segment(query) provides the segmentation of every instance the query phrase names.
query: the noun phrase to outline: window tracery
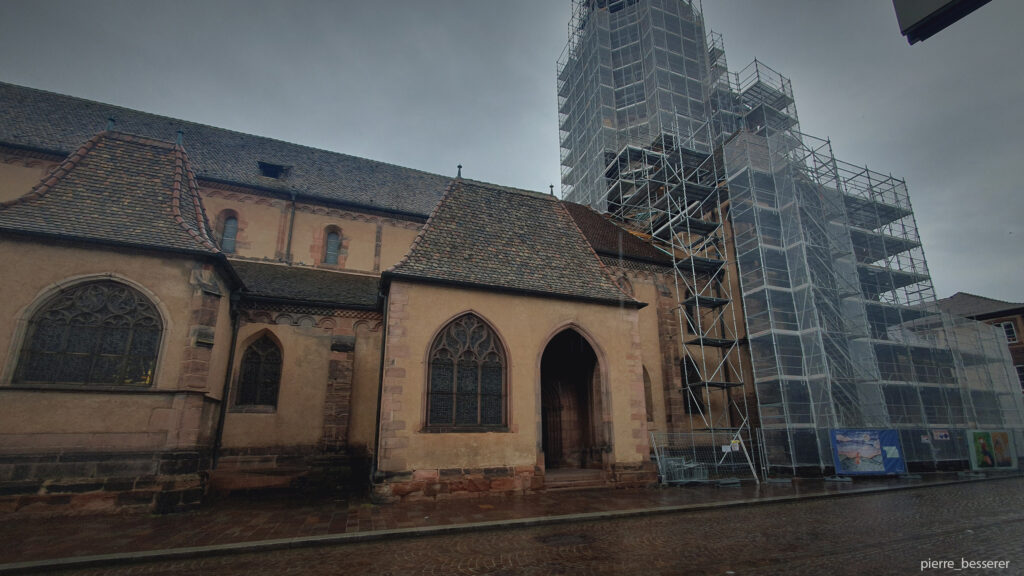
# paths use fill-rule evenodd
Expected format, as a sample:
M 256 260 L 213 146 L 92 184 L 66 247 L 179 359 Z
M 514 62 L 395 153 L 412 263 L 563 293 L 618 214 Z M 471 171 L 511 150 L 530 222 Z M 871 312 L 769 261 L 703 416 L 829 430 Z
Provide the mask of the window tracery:
M 427 427 L 440 429 L 497 428 L 505 426 L 506 360 L 501 345 L 492 329 L 478 317 L 472 314 L 466 314 L 454 320 L 445 327 L 432 344 L 429 363 L 428 406 Z
M 278 397 L 282 368 L 282 356 L 280 347 L 269 335 L 265 334 L 257 340 L 249 345 L 242 357 L 236 405 L 243 406 L 276 406 Z
M 153 304 L 140 292 L 122 283 L 106 280 L 80 284 L 63 290 L 46 302 L 31 318 L 13 380 L 17 384 L 55 384 L 151 386 L 156 364 L 162 328 L 160 316 Z

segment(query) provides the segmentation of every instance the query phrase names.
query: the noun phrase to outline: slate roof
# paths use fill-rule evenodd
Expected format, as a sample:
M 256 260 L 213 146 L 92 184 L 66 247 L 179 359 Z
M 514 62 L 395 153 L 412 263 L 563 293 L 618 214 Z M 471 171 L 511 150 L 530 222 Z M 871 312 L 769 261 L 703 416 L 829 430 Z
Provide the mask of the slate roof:
M 248 296 L 345 307 L 350 308 L 376 309 L 380 281 L 379 277 L 343 272 L 294 267 L 285 265 L 237 260 L 231 260 L 231 265 L 242 280 L 245 286 L 244 294 Z
M 27 194 L 0 204 L 0 230 L 71 239 L 78 239 L 180 252 L 216 254 L 220 251 L 214 245 L 185 151 L 176 145 L 114 132 L 103 132 L 92 137 Z
M 963 292 L 958 292 L 951 297 L 938 300 L 937 304 L 941 310 L 948 313 L 968 317 L 974 317 L 996 315 L 1004 312 L 1012 315 L 1016 311 L 1024 311 L 1024 303 L 1015 303 L 998 300 Z
M 561 202 L 551 196 L 460 179 L 453 182 L 404 259 L 384 273 L 385 277 L 402 278 L 596 302 L 643 306 L 618 288 Z
M 672 261 L 670 257 L 657 249 L 648 242 L 637 237 L 588 206 L 569 202 L 562 203 L 581 231 L 599 256 L 641 261 L 672 267 Z
M 450 178 L 394 165 L 275 140 L 16 85 L 0 83 L 0 143 L 66 155 L 107 127 L 109 117 L 115 120 L 114 130 L 174 143 L 180 130 L 198 179 L 266 189 L 286 194 L 295 193 L 301 197 L 423 217 L 427 216 L 439 200 Z M 259 161 L 289 167 L 287 174 L 279 179 L 262 176 L 258 167 Z

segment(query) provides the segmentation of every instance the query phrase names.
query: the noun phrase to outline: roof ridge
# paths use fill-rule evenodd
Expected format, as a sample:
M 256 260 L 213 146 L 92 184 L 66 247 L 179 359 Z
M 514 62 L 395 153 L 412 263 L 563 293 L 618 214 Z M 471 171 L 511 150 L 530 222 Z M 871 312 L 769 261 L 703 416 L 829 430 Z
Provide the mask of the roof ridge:
M 573 228 L 580 236 L 590 252 L 597 261 L 600 268 L 607 278 L 626 298 L 635 302 L 639 302 L 634 296 L 627 293 L 615 278 L 597 253 L 590 241 L 583 232 L 569 210 L 565 207 L 564 202 L 560 200 L 556 204 L 558 210 L 566 217 L 567 217 Z
M 275 260 L 240 257 L 233 254 L 227 260 L 232 265 L 238 264 L 247 265 L 263 266 L 302 271 L 366 278 L 379 278 L 379 275 L 371 271 L 347 269 L 324 268 Z
M 175 170 L 173 184 L 171 192 L 171 204 L 174 220 L 190 235 L 200 244 L 206 248 L 215 252 L 221 251 L 212 243 L 205 230 L 196 230 L 184 220 L 181 211 L 182 181 L 186 179 L 185 185 L 188 186 L 192 183 L 187 180 L 189 172 L 187 155 L 181 145 L 175 144 L 172 150 L 175 156 Z M 205 222 L 205 217 L 197 200 L 199 192 L 193 187 L 192 198 L 193 207 L 196 211 L 197 222 L 201 227 Z
M 461 187 L 463 181 L 462 178 L 456 178 L 451 180 L 447 186 L 444 193 L 440 199 L 435 205 L 426 221 L 411 243 L 410 247 L 398 262 L 382 272 L 387 273 L 392 273 L 400 266 L 406 263 L 419 246 L 432 222 L 441 207 L 448 199 L 450 195 L 457 187 Z
M 962 295 L 1004 304 L 1024 304 L 1020 302 L 1015 302 L 997 299 L 989 297 L 962 291 L 959 291 L 949 298 L 952 298 L 962 294 Z
M 105 132 L 99 132 L 84 143 L 45 176 L 27 193 L 10 200 L 0 203 L 0 209 L 5 209 L 11 206 L 40 198 L 46 194 L 64 178 L 96 145 L 102 138 Z
M 200 188 L 189 158 L 186 152 L 181 148 L 186 160 L 185 165 L 189 185 L 192 191 L 193 200 L 196 207 L 197 215 L 197 221 L 201 224 L 204 237 L 213 245 L 216 246 L 210 234 L 212 230 L 202 199 L 200 192 Z
M 175 149 L 177 145 L 173 142 L 161 140 L 147 136 L 116 130 L 105 130 L 100 133 L 110 139 L 152 146 L 169 150 Z
M 559 202 L 559 199 L 548 194 L 519 188 L 511 187 L 493 183 L 470 179 L 462 179 L 471 186 L 486 188 L 494 191 L 519 195 L 532 198 L 541 199 L 546 201 Z

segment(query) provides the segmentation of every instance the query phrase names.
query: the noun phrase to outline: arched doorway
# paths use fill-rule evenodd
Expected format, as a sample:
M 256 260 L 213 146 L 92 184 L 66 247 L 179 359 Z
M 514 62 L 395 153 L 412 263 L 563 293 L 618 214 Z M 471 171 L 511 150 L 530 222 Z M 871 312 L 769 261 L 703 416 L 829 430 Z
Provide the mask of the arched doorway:
M 587 340 L 576 330 L 569 328 L 557 334 L 547 345 L 541 359 L 541 419 L 542 445 L 545 469 L 602 468 L 606 445 L 601 407 L 601 377 L 596 353 Z

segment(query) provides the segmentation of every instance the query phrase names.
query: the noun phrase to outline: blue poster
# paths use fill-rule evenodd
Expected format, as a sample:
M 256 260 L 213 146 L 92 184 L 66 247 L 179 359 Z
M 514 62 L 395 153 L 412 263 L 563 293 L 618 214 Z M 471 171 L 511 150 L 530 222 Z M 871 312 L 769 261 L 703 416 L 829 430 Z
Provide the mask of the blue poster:
M 860 430 L 836 429 L 831 431 L 831 437 L 836 474 L 857 475 L 882 475 L 901 474 L 906 472 L 898 432 L 894 430 Z

